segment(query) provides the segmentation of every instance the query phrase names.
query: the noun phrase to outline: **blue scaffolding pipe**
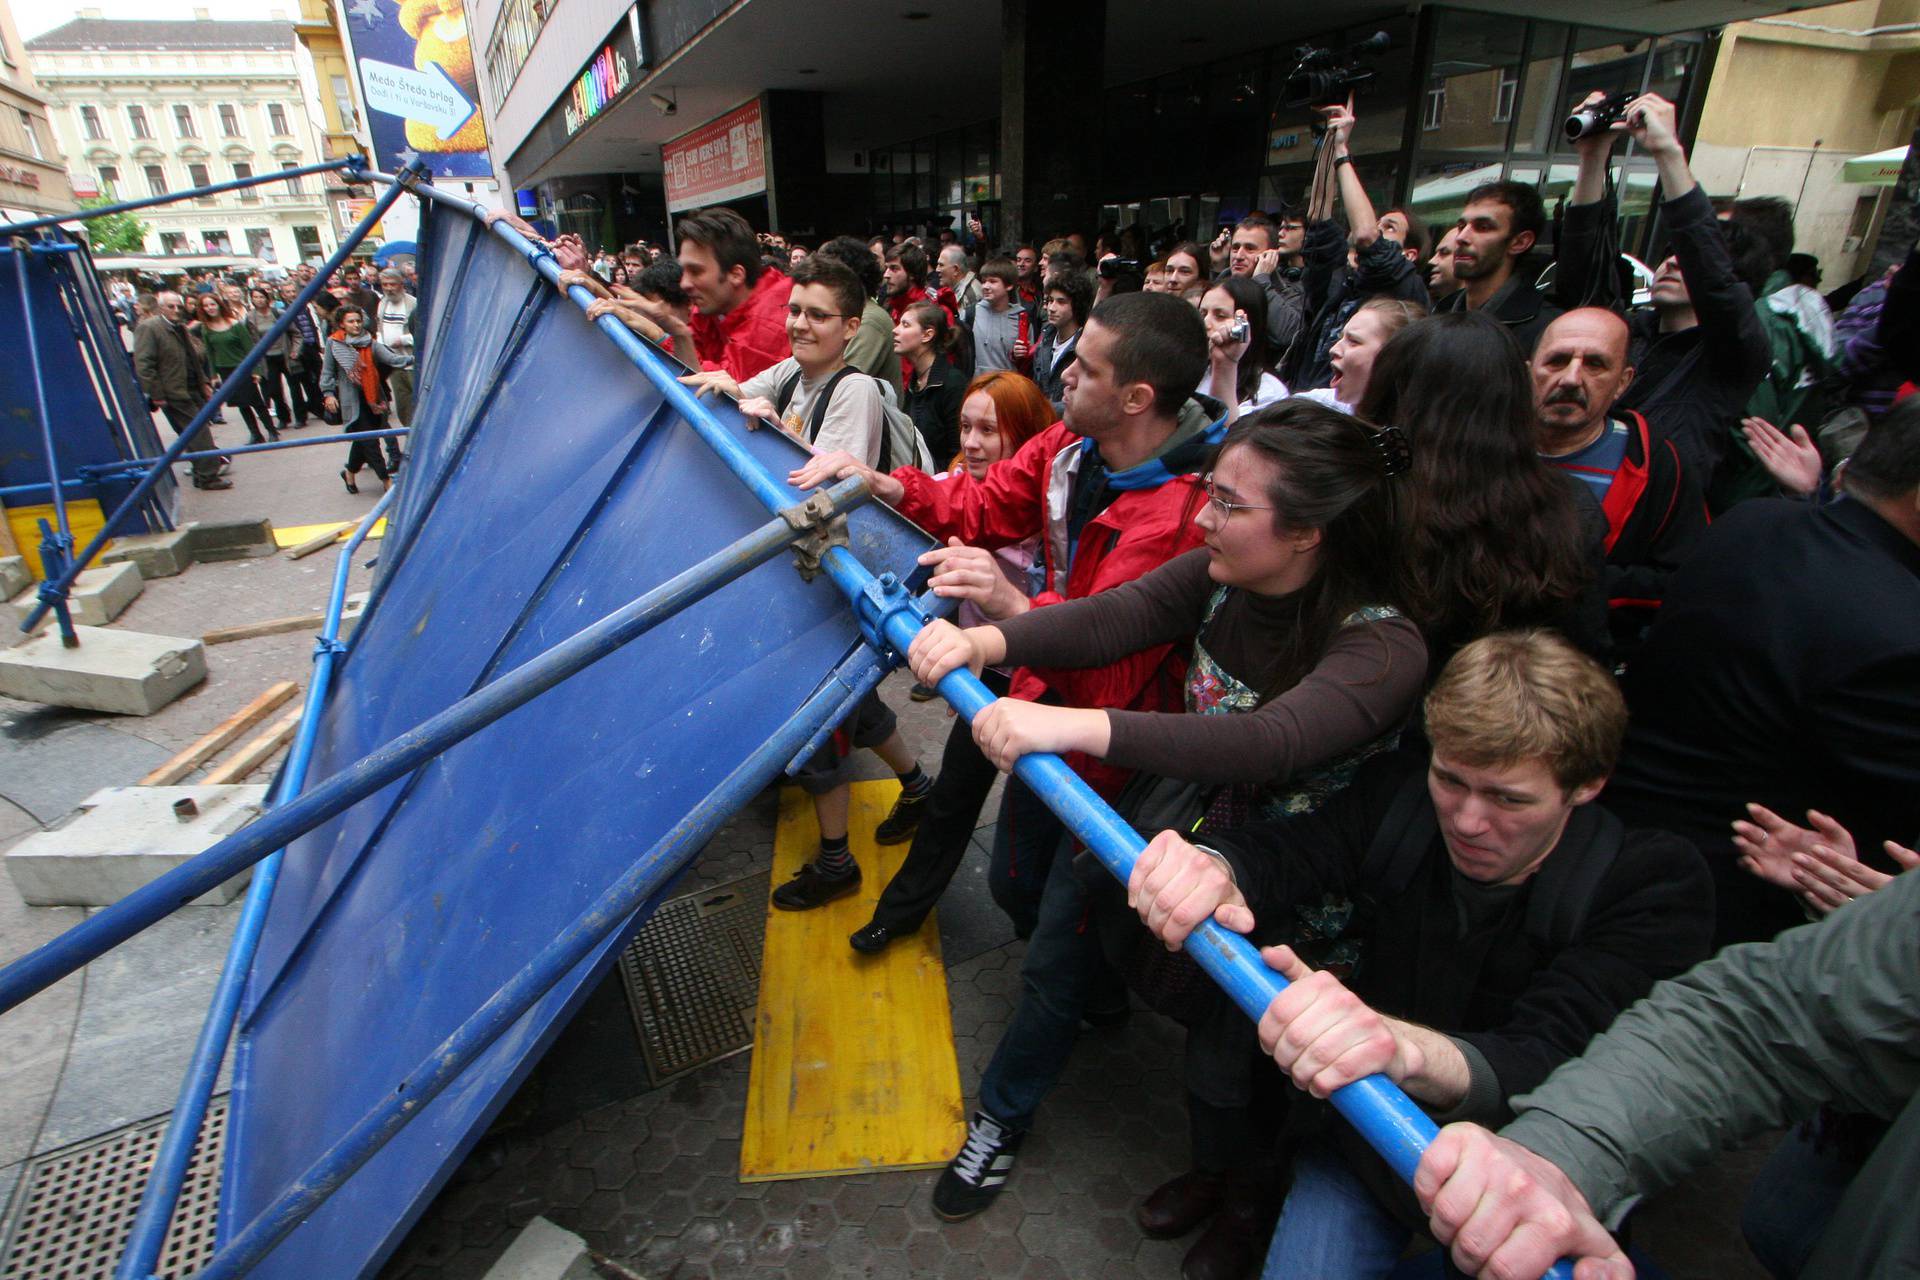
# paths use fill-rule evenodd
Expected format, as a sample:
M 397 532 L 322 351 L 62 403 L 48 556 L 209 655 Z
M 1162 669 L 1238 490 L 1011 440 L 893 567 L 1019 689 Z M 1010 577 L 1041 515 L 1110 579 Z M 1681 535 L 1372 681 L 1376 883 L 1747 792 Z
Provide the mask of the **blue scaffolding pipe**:
M 782 765 L 846 696 L 847 687 L 830 678 L 778 729 L 610 887 L 398 1083 L 391 1098 L 370 1110 L 217 1253 L 194 1280 L 220 1280 L 243 1275 L 399 1132 L 542 997 L 666 886 L 682 865 L 775 776 Z
M 180 454 L 171 461 L 178 463 L 325 444 L 332 444 L 400 437 L 410 434 L 410 428 L 400 427 L 355 433 L 284 439 L 275 441 Z M 88 481 L 111 480 L 127 473 L 143 471 L 162 460 L 157 458 L 135 458 L 109 463 L 84 465 L 78 470 Z
M 55 528 L 49 529 L 45 520 L 39 522 L 44 535 L 40 549 L 43 578 L 51 579 L 65 568 L 72 552 L 73 542 L 50 415 L 47 406 L 36 324 L 29 295 L 26 271 L 26 255 L 15 251 L 14 262 L 20 303 L 50 493 L 55 514 Z M 78 639 L 63 590 L 49 597 L 43 582 L 41 598 L 51 602 L 63 646 L 76 647 Z
M 0 497 L 24 496 L 47 493 L 53 486 L 44 481 L 39 481 L 9 486 L 0 487 Z M 69 479 L 60 481 L 59 487 L 63 490 L 70 489 L 85 489 L 91 487 L 92 482 L 85 479 Z
M 234 1028 L 244 989 L 268 916 L 285 848 L 273 852 L 256 869 L 207 1015 L 140 1202 L 139 1209 L 115 1275 L 118 1280 L 145 1280 L 154 1275 Z M 361 520 L 339 555 L 323 624 L 315 644 L 313 671 L 295 741 L 273 791 L 272 806 L 303 791 L 334 667 L 344 648 L 337 640 L 353 557 L 398 491 L 390 489 Z
M 0 226 L 0 235 L 14 235 L 33 230 L 102 217 L 273 182 L 297 180 L 306 176 L 344 169 L 349 182 L 364 181 L 363 157 L 353 156 L 296 168 L 278 170 L 214 184 L 50 216 Z
M 801 535 L 784 519 L 776 519 L 423 721 L 306 792 L 0 970 L 0 1014 L 7 1011 L 221 883 L 616 650 L 683 609 L 783 552 Z M 864 504 L 871 495 L 857 477 L 827 490 L 833 515 Z
M 1146 842 L 1054 754 L 1034 754 L 1020 758 L 1014 771 L 1123 884 Z M 793 503 L 798 493 L 766 472 L 678 379 L 661 354 L 610 315 L 595 322 L 636 365 L 764 506 L 775 511 Z M 1383 1076 L 1372 1076 L 1335 1091 L 1330 1101 L 1402 1178 L 1410 1184 L 1422 1154 L 1437 1134 L 1437 1126 L 1397 1085 Z M 835 547 L 823 558 L 822 565 L 853 605 L 869 642 L 903 656 L 926 620 L 903 587 L 889 576 L 877 580 L 849 550 Z M 1207 920 L 1185 944 L 1199 964 L 1248 1016 L 1257 1020 L 1289 983 L 1263 963 L 1251 942 Z M 968 722 L 994 697 L 978 679 L 963 669 L 944 677 L 939 691 Z M 561 269 L 551 251 L 530 241 L 505 222 L 495 220 L 488 227 L 527 258 L 537 272 L 557 285 Z M 431 189 L 422 195 L 487 220 L 477 203 Z M 585 287 L 571 285 L 565 292 L 583 310 L 595 299 Z M 1563 1262 L 1550 1274 L 1570 1278 L 1572 1270 Z M 374 173 L 374 181 L 392 181 L 391 176 Z
M 341 242 L 335 252 L 279 316 L 234 371 L 224 381 L 107 520 L 86 549 L 68 563 L 56 582 L 51 576 L 42 584 L 39 601 L 20 625 L 21 631 L 30 633 L 45 615 L 51 598 L 64 598 L 78 575 L 111 538 L 124 520 L 144 502 L 163 473 L 186 452 L 189 443 L 222 405 L 231 391 L 252 375 L 252 371 L 304 308 L 398 198 L 411 187 L 422 171 L 410 169 L 394 180 L 364 217 Z M 337 162 L 317 168 L 341 167 Z M 417 190 L 431 189 L 422 184 Z

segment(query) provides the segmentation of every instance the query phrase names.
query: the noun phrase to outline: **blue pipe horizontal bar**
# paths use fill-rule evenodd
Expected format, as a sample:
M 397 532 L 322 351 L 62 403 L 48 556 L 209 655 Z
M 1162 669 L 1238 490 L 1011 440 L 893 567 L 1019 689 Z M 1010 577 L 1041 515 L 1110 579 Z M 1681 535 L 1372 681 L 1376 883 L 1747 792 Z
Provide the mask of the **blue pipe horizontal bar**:
M 302 289 L 222 384 L 105 522 L 86 549 L 73 559 L 51 589 L 61 594 L 70 590 L 74 581 L 132 513 L 144 503 L 160 478 L 187 449 L 190 441 L 263 358 L 267 350 L 285 333 L 295 318 L 409 186 L 409 179 L 405 177 L 392 183 L 311 280 Z M 49 606 L 43 598 L 20 624 L 21 631 L 30 633 L 39 623 Z
M 0 970 L 0 1014 L 8 1010 L 221 883 L 616 650 L 669 617 L 783 552 L 797 537 L 786 521 L 776 519 L 430 717 L 300 796 Z M 835 512 L 846 512 L 870 499 L 864 483 L 855 477 L 828 490 Z
M 412 1070 L 380 1103 L 371 1109 L 218 1252 L 194 1280 L 223 1280 L 243 1276 L 379 1151 L 552 988 L 661 891 L 686 862 L 776 775 L 782 764 L 832 711 L 844 692 L 838 681 L 829 681 L 609 888 Z
M 243 993 L 265 926 L 286 850 L 275 850 L 256 869 L 196 1046 L 141 1198 L 140 1205 L 115 1274 L 117 1280 L 146 1280 L 156 1274 L 163 1247 L 237 1019 Z M 353 557 L 398 491 L 389 489 L 362 519 L 339 554 L 323 625 L 315 645 L 313 671 L 294 744 L 270 798 L 268 809 L 302 793 L 340 648 L 337 640 Z
M 410 435 L 410 428 L 400 427 L 365 432 L 294 438 L 202 451 L 183 453 L 172 459 L 173 463 L 230 457 L 237 455 L 324 444 L 332 444 L 400 437 Z M 79 468 L 80 474 L 91 479 L 100 480 L 116 478 L 125 473 L 143 471 L 162 460 L 158 458 L 135 458 L 112 463 L 88 464 Z
M 3 487 L 0 487 L 0 497 L 26 496 L 32 494 L 45 494 L 52 488 L 46 480 Z M 86 479 L 69 479 L 60 481 L 61 489 L 66 490 L 87 489 L 92 487 L 93 482 Z
M 363 157 L 355 156 L 322 162 L 294 169 L 278 170 L 200 187 L 39 218 L 0 226 L 0 236 L 9 236 L 75 221 L 86 221 L 117 213 L 127 212 L 273 182 L 294 180 L 305 176 L 345 169 L 350 182 L 363 181 Z

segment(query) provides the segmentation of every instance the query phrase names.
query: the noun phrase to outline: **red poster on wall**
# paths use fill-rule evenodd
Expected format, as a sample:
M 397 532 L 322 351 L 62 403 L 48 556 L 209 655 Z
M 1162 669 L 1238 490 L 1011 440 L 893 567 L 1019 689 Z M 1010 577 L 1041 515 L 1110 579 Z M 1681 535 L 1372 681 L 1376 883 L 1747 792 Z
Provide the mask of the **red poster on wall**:
M 662 146 L 666 202 L 669 213 L 760 193 L 765 190 L 766 172 L 760 100 L 756 98 Z

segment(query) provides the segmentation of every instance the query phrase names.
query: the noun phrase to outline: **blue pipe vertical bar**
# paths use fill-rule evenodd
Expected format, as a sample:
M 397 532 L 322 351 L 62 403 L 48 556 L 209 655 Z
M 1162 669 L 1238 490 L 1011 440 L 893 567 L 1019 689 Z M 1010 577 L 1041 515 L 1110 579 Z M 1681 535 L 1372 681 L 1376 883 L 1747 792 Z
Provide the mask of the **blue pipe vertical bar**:
M 223 1280 L 244 1275 L 395 1136 L 557 983 L 664 887 L 680 866 L 764 787 L 844 695 L 838 681 L 828 681 L 780 728 L 597 899 L 424 1059 L 384 1100 L 370 1110 L 219 1251 L 194 1280 Z
M 43 370 L 40 358 L 37 330 L 28 288 L 26 242 L 17 239 L 13 248 L 17 286 L 49 486 L 56 524 L 52 528 L 44 518 L 38 522 L 43 536 L 40 547 L 42 582 L 39 592 L 42 615 L 49 605 L 54 611 L 63 648 L 79 646 L 66 599 L 69 583 L 62 582 L 73 543 L 51 420 L 46 401 Z
M 66 570 L 57 586 L 62 593 L 71 588 L 73 578 L 96 556 L 127 516 L 146 500 L 162 473 L 187 450 L 189 442 L 211 418 L 234 388 L 250 375 L 267 350 L 290 327 L 299 309 L 304 308 L 398 198 L 409 189 L 405 180 L 396 180 L 347 236 L 311 281 L 304 287 L 175 440 L 109 517 L 94 539 Z M 30 631 L 46 613 L 45 586 L 42 600 L 21 624 L 22 631 Z
M 266 814 L 217 845 L 159 877 L 0 970 L 0 1014 L 8 1010 L 207 891 L 601 659 L 682 610 L 787 550 L 796 534 L 784 519 L 776 519 L 483 686 L 328 778 L 311 791 Z M 843 513 L 870 500 L 864 482 L 855 478 L 828 489 L 836 513 Z
M 117 1280 L 145 1280 L 156 1273 L 165 1240 L 231 1037 L 246 983 L 265 926 L 285 849 L 274 850 L 256 869 L 203 1026 L 143 1193 L 137 1214 L 115 1274 Z M 302 792 L 335 664 L 343 649 L 337 639 L 353 557 L 398 491 L 390 488 L 361 520 L 339 555 L 325 616 L 313 657 L 313 671 L 297 734 L 286 765 L 276 782 L 269 808 Z

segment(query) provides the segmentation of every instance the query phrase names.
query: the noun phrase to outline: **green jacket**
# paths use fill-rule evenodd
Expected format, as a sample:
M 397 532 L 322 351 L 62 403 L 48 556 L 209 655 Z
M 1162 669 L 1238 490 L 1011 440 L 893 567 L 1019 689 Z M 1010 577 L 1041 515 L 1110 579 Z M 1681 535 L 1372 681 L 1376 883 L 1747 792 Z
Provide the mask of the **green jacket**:
M 1813 1277 L 1920 1273 L 1920 1219 L 1912 1198 L 1920 1180 L 1920 872 L 1910 872 L 1819 922 L 1787 931 L 1771 942 L 1734 946 L 1679 978 L 1663 982 L 1533 1092 L 1514 1099 L 1517 1118 L 1502 1133 L 1548 1158 L 1569 1175 L 1604 1222 L 1614 1226 L 1639 1197 L 1676 1182 L 1730 1144 L 1806 1117 L 1822 1104 L 1895 1121 L 1841 1202 L 1804 1273 Z

